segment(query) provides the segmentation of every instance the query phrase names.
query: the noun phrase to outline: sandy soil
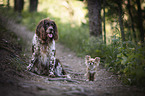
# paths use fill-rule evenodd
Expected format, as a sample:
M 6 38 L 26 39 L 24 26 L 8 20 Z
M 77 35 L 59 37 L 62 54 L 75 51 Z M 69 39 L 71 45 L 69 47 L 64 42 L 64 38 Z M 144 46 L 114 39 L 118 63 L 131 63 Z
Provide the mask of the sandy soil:
M 26 66 L 25 63 L 29 64 L 28 63 L 31 57 L 31 51 L 30 53 L 31 45 L 31 40 L 34 33 L 35 32 L 30 32 L 27 28 L 21 25 L 17 24 L 10 20 L 7 23 L 7 19 L 3 18 L 2 20 L 1 18 L 2 24 L 8 30 L 6 30 L 2 27 L 0 27 L 0 34 L 2 34 L 0 40 L 0 46 L 1 44 L 0 51 L 0 92 L 1 96 L 145 96 L 143 89 L 132 87 L 125 85 L 122 84 L 120 80 L 117 79 L 117 76 L 112 74 L 113 73 L 108 72 L 103 68 L 100 66 L 97 71 L 96 81 L 86 81 L 84 75 L 86 71 L 86 67 L 84 63 L 84 58 L 77 57 L 75 53 L 58 42 L 56 45 L 56 57 L 60 59 L 60 60 L 64 66 L 65 70 L 69 73 L 73 81 L 49 81 L 50 78 L 46 76 L 40 76 L 26 70 L 25 71 Z M 13 40 L 14 37 L 10 35 L 6 35 L 11 33 L 13 32 L 23 39 L 24 43 L 26 47 L 17 44 L 17 40 L 21 39 L 19 38 Z M 24 69 L 18 70 L 15 66 L 17 63 L 16 61 L 21 62 L 19 63 L 23 65 L 19 65 Z M 25 49 L 24 52 L 25 52 L 22 56 L 21 54 L 21 49 Z M 13 64 L 14 66 L 10 66 Z

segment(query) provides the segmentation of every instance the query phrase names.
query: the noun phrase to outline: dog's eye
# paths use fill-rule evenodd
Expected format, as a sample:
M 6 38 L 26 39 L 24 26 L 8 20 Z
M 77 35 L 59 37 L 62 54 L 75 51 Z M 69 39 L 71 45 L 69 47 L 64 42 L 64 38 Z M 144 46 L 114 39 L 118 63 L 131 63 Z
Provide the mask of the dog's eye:
M 53 22 L 51 25 L 52 26 L 54 26 Z

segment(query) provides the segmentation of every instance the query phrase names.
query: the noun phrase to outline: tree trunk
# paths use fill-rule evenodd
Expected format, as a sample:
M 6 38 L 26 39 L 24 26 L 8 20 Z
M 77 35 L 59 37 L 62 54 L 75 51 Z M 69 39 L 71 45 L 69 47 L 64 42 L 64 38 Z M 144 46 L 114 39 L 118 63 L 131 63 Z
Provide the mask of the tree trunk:
M 138 26 L 140 33 L 140 37 L 142 45 L 143 45 L 144 41 L 144 32 L 143 25 L 142 12 L 141 7 L 140 0 L 136 0 L 137 5 L 138 9 Z
M 90 35 L 95 36 L 97 37 L 102 36 L 102 29 L 101 14 L 101 0 L 87 0 L 89 13 L 89 23 L 90 31 Z
M 38 1 L 39 0 L 30 0 L 30 6 L 29 11 L 32 12 L 36 12 L 37 11 Z
M 14 0 L 14 11 L 21 13 L 22 9 L 23 11 L 24 4 L 24 0 Z
M 123 16 L 122 5 L 122 1 L 120 0 L 118 1 L 118 5 L 119 11 L 118 9 L 119 13 L 119 22 L 121 33 L 122 41 L 125 41 L 125 37 L 123 23 Z
M 7 6 L 9 9 L 10 2 L 9 4 L 9 0 L 7 0 Z
M 133 32 L 133 36 L 136 43 L 137 42 L 136 39 L 136 35 L 134 27 L 134 22 L 133 18 L 130 7 L 130 0 L 128 0 L 128 5 L 127 6 L 130 17 L 131 21 L 131 27 Z
M 105 25 L 106 27 L 105 18 L 105 6 L 106 0 L 104 0 L 103 3 L 103 10 L 104 14 L 103 18 L 104 26 L 103 25 L 104 29 L 103 27 L 104 31 L 104 42 L 106 45 L 106 29 Z

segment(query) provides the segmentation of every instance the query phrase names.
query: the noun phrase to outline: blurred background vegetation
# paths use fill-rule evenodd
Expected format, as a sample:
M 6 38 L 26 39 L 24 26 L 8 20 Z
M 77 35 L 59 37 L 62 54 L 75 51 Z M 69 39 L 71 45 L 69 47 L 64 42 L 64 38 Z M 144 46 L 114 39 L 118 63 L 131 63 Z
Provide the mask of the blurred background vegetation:
M 37 25 L 40 20 L 48 17 L 56 22 L 58 27 L 59 35 L 59 42 L 70 48 L 72 50 L 79 56 L 83 57 L 86 55 L 90 55 L 93 57 L 97 56 L 101 58 L 101 64 L 108 70 L 113 72 L 118 75 L 118 78 L 122 80 L 126 84 L 142 86 L 145 87 L 145 49 L 144 45 L 145 45 L 144 41 L 145 15 L 145 4 L 144 0 L 0 0 L 0 14 L 14 20 L 18 23 L 20 23 L 26 26 L 32 31 L 34 32 Z

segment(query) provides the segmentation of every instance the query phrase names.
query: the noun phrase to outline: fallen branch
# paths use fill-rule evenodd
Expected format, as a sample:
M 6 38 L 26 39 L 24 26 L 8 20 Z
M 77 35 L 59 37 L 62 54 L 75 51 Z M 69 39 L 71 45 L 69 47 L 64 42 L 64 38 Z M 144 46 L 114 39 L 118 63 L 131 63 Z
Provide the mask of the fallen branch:
M 77 83 L 81 83 L 79 82 L 78 81 L 66 78 L 48 78 L 48 81 L 65 81 Z
M 84 73 L 73 72 L 71 71 L 67 71 L 68 73 L 76 75 L 84 75 Z

